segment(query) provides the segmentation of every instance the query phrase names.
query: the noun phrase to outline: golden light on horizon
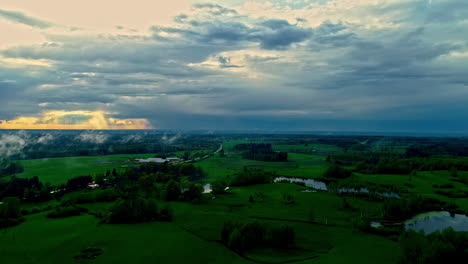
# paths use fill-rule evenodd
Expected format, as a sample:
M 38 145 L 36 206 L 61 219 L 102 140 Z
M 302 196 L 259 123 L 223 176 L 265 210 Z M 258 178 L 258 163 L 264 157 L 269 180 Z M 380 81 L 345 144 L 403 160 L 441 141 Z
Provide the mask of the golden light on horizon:
M 0 120 L 0 129 L 51 129 L 74 130 L 118 130 L 116 129 L 128 130 L 149 129 L 153 128 L 147 119 L 120 119 L 107 117 L 110 113 L 102 111 L 68 111 L 58 110 L 56 111 L 48 111 L 37 117 L 23 116 L 17 118 L 13 120 Z

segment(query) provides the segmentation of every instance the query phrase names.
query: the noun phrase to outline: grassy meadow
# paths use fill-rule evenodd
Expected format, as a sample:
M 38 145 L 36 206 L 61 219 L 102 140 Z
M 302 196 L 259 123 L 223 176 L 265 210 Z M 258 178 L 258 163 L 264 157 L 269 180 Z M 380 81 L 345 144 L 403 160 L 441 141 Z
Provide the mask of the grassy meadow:
M 317 264 L 350 263 L 370 264 L 377 263 L 396 263 L 401 253 L 397 237 L 386 237 L 360 231 L 354 225 L 360 219 L 383 219 L 383 206 L 381 201 L 368 200 L 352 196 L 342 197 L 333 192 L 322 191 L 302 192 L 308 188 L 296 184 L 284 183 L 270 183 L 231 188 L 223 195 L 204 194 L 200 202 L 163 202 L 173 211 L 173 221 L 132 224 L 103 224 L 93 214 L 104 214 L 113 206 L 113 202 L 86 203 L 81 206 L 89 210 L 87 214 L 57 219 L 46 218 L 46 212 L 27 214 L 24 222 L 16 226 L 0 230 L 0 263 L 97 263 L 279 263 Z M 321 178 L 330 165 L 327 161 L 327 153 L 336 153 L 343 150 L 337 146 L 321 144 L 296 145 L 274 144 L 272 149 L 288 152 L 288 162 L 269 162 L 243 159 L 240 152 L 234 150 L 233 146 L 247 141 L 233 140 L 224 143 L 224 154 L 219 153 L 193 164 L 203 170 L 205 176 L 199 183 L 210 183 L 227 178 L 241 171 L 246 167 L 274 171 L 278 176 L 309 178 Z M 38 176 L 41 181 L 56 185 L 64 183 L 70 178 L 83 175 L 93 175 L 134 163 L 131 159 L 151 157 L 155 154 L 118 155 L 22 160 L 25 171 L 17 176 L 24 178 Z M 220 232 L 225 222 L 232 220 L 243 222 L 259 222 L 272 227 L 287 225 L 295 229 L 295 250 L 278 250 L 259 248 L 242 255 L 227 248 L 220 240 Z M 455 203 L 468 212 L 468 198 L 450 198 L 436 193 L 437 185 L 452 184 L 456 190 L 468 191 L 466 184 L 450 181 L 453 177 L 446 171 L 421 171 L 414 175 L 370 174 L 355 173 L 347 181 L 355 183 L 389 185 L 401 188 L 403 197 L 414 194 Z M 80 251 L 90 247 L 103 249 L 103 254 L 92 260 L 80 261 L 73 259 Z M 58 205 L 56 200 L 38 204 L 23 203 L 22 208 L 28 210 L 39 208 L 46 210 L 48 205 Z M 82 190 L 85 196 L 99 190 Z M 285 195 L 292 197 L 292 202 L 285 202 Z M 462 176 L 468 172 L 459 172 Z

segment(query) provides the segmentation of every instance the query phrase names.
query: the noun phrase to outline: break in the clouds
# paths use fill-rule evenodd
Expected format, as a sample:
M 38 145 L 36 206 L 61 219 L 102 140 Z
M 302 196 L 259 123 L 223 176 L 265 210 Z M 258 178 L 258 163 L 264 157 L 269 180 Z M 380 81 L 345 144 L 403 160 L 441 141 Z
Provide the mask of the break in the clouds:
M 279 130 L 468 131 L 468 75 L 468 4 L 458 0 L 357 0 L 243 1 L 237 0 L 208 2 L 177 0 L 172 2 L 141 0 L 117 2 L 106 0 L 94 5 L 88 0 L 69 8 L 58 0 L 45 0 L 38 4 L 23 0 L 6 0 L 0 11 L 0 34 L 9 38 L 0 47 L 0 117 L 3 128 L 103 128 L 110 129 L 129 128 L 210 129 L 264 129 Z M 50 113 L 62 113 L 63 117 L 49 119 Z M 88 10 L 88 16 L 74 14 Z M 87 113 L 79 117 L 68 113 Z M 94 127 L 94 119 L 103 121 Z
M 152 128 L 146 119 L 117 119 L 109 117 L 109 113 L 98 111 L 48 111 L 38 116 L 40 117 L 19 117 L 13 120 L 0 120 L 0 129 L 65 129 L 88 130 L 96 129 L 100 130 L 115 129 L 148 129 Z M 41 142 L 45 142 L 51 140 L 49 136 L 39 138 Z

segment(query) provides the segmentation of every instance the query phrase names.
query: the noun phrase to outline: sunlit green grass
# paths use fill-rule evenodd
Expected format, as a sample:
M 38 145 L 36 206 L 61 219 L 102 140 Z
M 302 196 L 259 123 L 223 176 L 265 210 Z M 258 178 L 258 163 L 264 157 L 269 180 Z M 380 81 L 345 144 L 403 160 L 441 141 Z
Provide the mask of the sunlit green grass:
M 218 243 L 207 242 L 181 229 L 175 224 L 158 222 L 133 225 L 99 225 L 96 218 L 88 215 L 58 219 L 46 219 L 43 213 L 27 217 L 23 224 L 15 227 L 0 231 L 0 257 L 1 263 L 33 264 L 38 263 L 79 263 L 72 258 L 82 250 L 88 247 L 102 248 L 105 252 L 90 263 L 184 263 L 191 263 L 247 263 L 241 258 Z
M 86 175 L 94 175 L 105 172 L 107 170 L 115 168 L 119 168 L 123 165 L 133 163 L 129 160 L 136 158 L 144 158 L 153 157 L 155 154 L 121 154 L 119 155 L 91 156 L 81 157 L 48 158 L 44 159 L 23 160 L 19 161 L 24 167 L 24 173 L 18 174 L 17 177 L 30 178 L 36 176 L 44 183 L 50 183 L 54 185 L 65 183 L 69 178 Z
M 230 152 L 227 152 L 224 158 L 217 155 L 201 162 L 195 163 L 202 168 L 207 175 L 208 181 L 234 174 L 244 169 L 245 166 L 275 171 L 278 175 L 294 177 L 311 178 L 321 177 L 328 166 L 325 161 L 326 157 L 317 155 L 289 153 L 287 162 L 266 162 L 243 159 L 238 153 Z

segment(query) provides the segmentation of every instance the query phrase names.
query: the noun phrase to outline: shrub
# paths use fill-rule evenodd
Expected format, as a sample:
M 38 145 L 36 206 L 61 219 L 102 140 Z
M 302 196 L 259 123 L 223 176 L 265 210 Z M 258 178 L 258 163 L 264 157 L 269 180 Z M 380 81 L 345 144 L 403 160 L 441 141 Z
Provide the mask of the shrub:
M 166 207 L 160 210 L 157 220 L 165 222 L 169 222 L 173 220 L 173 215 L 172 210 L 168 207 Z
M 119 193 L 114 189 L 103 189 L 101 190 L 84 191 L 71 194 L 64 200 L 65 203 L 74 204 L 90 203 L 101 202 L 109 202 L 114 201 L 119 197 Z
M 227 246 L 234 251 L 238 252 L 242 252 L 246 249 L 244 245 L 244 239 L 239 229 L 234 229 L 232 233 L 230 234 Z
M 295 197 L 293 195 L 289 194 L 283 194 L 282 196 L 282 200 L 284 204 L 289 205 L 294 204 L 295 202 Z
M 167 184 L 166 187 L 166 194 L 165 199 L 168 201 L 175 201 L 179 199 L 181 194 L 181 191 L 180 184 L 175 181 L 171 179 Z
M 265 198 L 265 194 L 262 192 L 255 192 L 253 197 L 255 201 L 263 201 Z
M 108 214 L 106 219 L 104 219 L 105 222 L 113 224 L 124 224 L 145 222 L 156 221 L 172 221 L 172 214 L 171 210 L 167 207 L 163 208 L 162 210 L 158 211 L 158 206 L 155 199 L 146 199 L 142 197 L 131 197 L 126 199 L 122 199 L 118 200 L 114 206 L 110 210 Z
M 456 263 L 464 263 L 468 257 L 468 232 L 455 232 L 452 228 L 448 228 L 440 232 L 436 232 L 426 235 L 412 231 L 406 232 L 401 236 L 400 241 L 401 255 L 398 263 L 403 264 L 422 264 L 429 263 L 433 264 Z
M 156 203 L 154 199 L 146 199 L 139 197 L 134 197 L 124 200 L 122 199 L 116 202 L 116 203 L 110 210 L 108 217 L 108 222 L 117 224 L 134 223 L 152 221 L 156 220 L 158 215 L 157 207 Z
M 77 176 L 79 177 L 75 177 L 68 180 L 66 185 L 69 191 L 86 188 L 88 184 L 92 182 L 92 180 L 93 180 L 91 176 Z
M 225 188 L 227 187 L 227 183 L 223 180 L 219 180 L 212 183 L 211 184 L 212 194 L 221 194 L 225 193 Z
M 81 214 L 82 212 L 86 212 L 88 210 L 87 209 L 74 206 L 59 206 L 54 209 L 46 215 L 49 218 L 63 218 L 73 216 L 77 216 Z
M 273 178 L 276 177 L 276 173 L 261 170 L 251 169 L 245 169 L 245 170 L 241 172 L 234 175 L 232 180 L 231 183 L 232 186 L 244 186 L 256 184 L 263 184 L 272 182 Z
M 243 224 L 227 221 L 224 224 L 221 230 L 221 241 L 229 248 L 239 253 L 262 247 L 269 247 L 283 249 L 290 249 L 295 247 L 295 234 L 293 229 L 288 226 L 283 226 L 275 228 L 270 228 L 258 222 L 254 222 Z
M 21 173 L 25 170 L 24 169 L 22 165 L 18 163 L 14 163 L 4 159 L 0 159 L 0 177 Z
M 2 200 L 2 204 L 0 204 L 0 219 L 2 218 L 6 219 L 7 218 L 17 218 L 21 216 L 20 209 L 20 202 L 19 198 L 15 197 L 7 197 Z
M 2 200 L 2 202 L 0 205 L 0 228 L 4 228 L 14 226 L 24 221 L 25 220 L 21 217 L 20 204 L 20 200 L 16 197 L 7 197 Z
M 352 172 L 340 166 L 336 165 L 332 165 L 326 170 L 323 176 L 323 177 L 328 178 L 335 178 L 340 179 L 347 178 L 351 176 Z
M 197 184 L 189 183 L 189 185 L 187 189 L 183 194 L 185 200 L 193 201 L 194 200 L 199 200 L 202 198 L 203 188 L 200 184 Z
M 349 199 L 343 198 L 341 204 L 341 208 L 345 210 L 352 210 L 354 209 L 351 204 L 348 200 Z
M 383 209 L 385 217 L 390 218 L 397 220 L 404 220 L 413 216 L 419 213 L 430 211 L 434 211 L 455 209 L 456 206 L 436 199 L 430 198 L 424 198 L 416 196 L 409 199 L 385 199 Z

